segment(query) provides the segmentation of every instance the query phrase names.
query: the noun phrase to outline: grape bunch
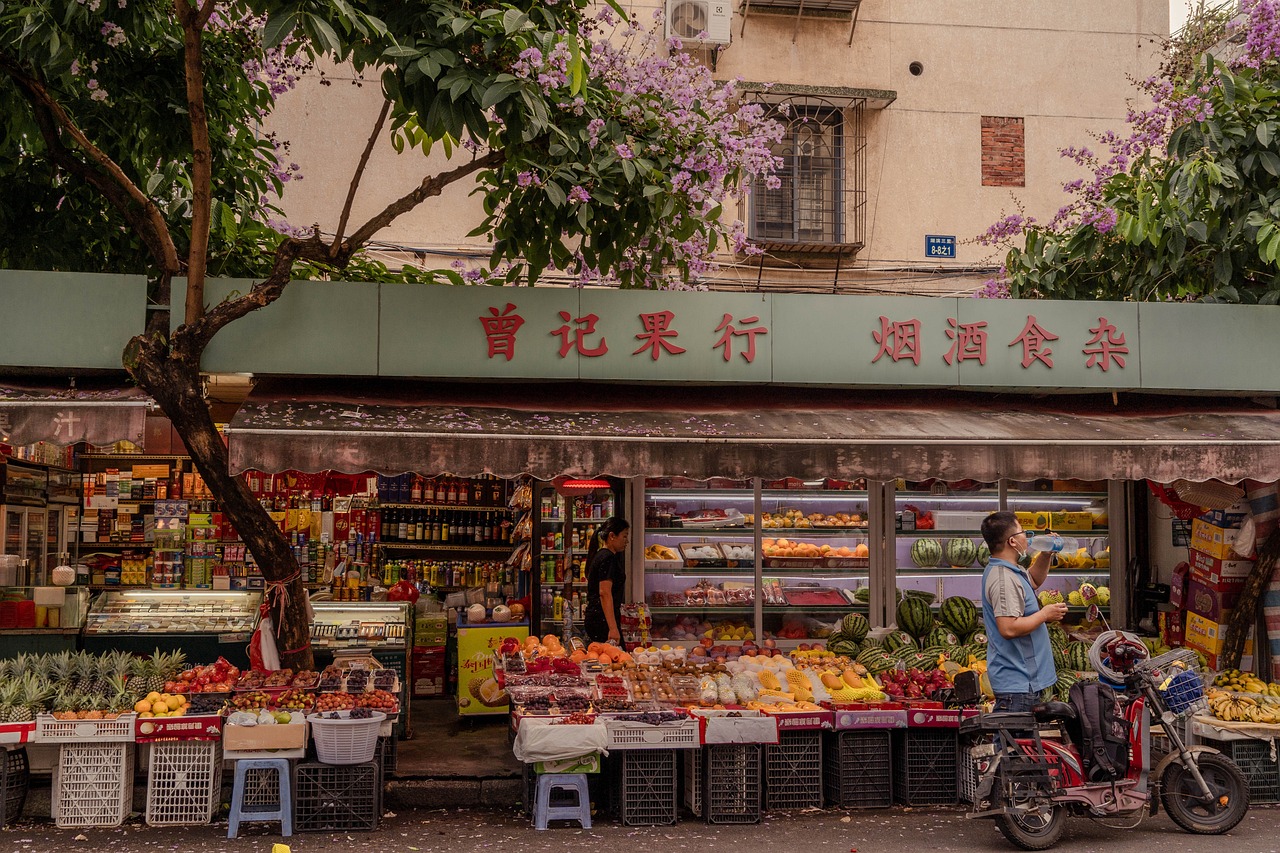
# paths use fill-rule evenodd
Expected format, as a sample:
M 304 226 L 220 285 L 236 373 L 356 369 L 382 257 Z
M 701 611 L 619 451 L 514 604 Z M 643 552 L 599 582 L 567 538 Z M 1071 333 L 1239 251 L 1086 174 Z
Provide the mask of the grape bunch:
M 526 711 L 531 712 L 546 712 L 550 710 L 551 704 L 551 696 L 533 696 L 523 703 Z
M 375 671 L 374 678 L 374 685 L 375 689 L 385 691 L 393 691 L 396 684 L 397 677 L 394 670 L 386 669 Z
M 595 723 L 595 715 L 587 713 L 575 712 L 559 720 L 555 721 L 555 725 L 589 725 Z
M 217 713 L 221 711 L 226 703 L 226 699 L 219 695 L 195 693 L 190 696 L 187 713 L 192 715 Z
M 374 712 L 372 709 L 363 707 L 352 708 L 347 718 L 352 719 L 371 719 Z
M 347 676 L 346 689 L 348 693 L 360 693 L 366 691 L 368 684 L 368 672 L 363 670 L 351 670 Z
M 590 706 L 590 702 L 585 698 L 571 695 L 562 698 L 557 696 L 555 703 L 561 711 L 567 712 L 586 711 Z

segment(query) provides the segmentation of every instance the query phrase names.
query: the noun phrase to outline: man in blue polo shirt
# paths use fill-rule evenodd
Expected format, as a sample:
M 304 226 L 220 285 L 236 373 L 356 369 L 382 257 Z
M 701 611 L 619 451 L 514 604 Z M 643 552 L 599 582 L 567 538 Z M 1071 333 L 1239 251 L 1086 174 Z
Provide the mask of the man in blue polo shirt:
M 980 529 L 992 556 L 983 574 L 982 612 L 987 638 L 988 678 L 996 699 L 994 709 L 998 712 L 1027 712 L 1041 700 L 1041 693 L 1056 683 L 1056 671 L 1046 622 L 1063 620 L 1068 610 L 1065 602 L 1039 606 L 1035 592 L 1047 578 L 1050 562 L 1050 552 L 1036 553 L 1026 570 L 1018 565 L 1018 560 L 1026 556 L 1028 548 L 1027 536 L 1013 512 L 999 511 L 985 518 Z

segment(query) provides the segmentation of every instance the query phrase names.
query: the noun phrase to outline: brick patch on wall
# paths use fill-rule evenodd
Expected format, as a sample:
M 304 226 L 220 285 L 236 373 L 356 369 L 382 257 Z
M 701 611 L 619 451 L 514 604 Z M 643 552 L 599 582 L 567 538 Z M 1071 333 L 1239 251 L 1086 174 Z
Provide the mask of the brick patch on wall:
M 981 177 L 983 186 L 1014 187 L 1025 187 L 1024 122 L 1023 118 L 983 116 L 981 120 Z

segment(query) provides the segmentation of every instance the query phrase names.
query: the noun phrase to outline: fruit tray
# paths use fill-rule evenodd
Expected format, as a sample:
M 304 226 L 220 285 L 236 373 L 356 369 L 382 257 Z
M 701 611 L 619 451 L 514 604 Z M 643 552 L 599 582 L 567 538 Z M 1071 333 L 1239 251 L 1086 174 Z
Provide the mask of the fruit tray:
M 824 562 L 822 557 L 788 557 L 766 556 L 763 561 L 763 566 L 767 568 L 797 569 L 804 568 L 823 568 Z
M 685 566 L 690 568 L 703 567 L 727 567 L 727 562 L 721 549 L 713 542 L 695 543 L 679 543 L 677 547 L 684 561 Z
M 750 567 L 754 565 L 754 548 L 749 544 L 722 542 L 716 542 L 717 545 L 725 556 L 727 566 L 731 568 Z
M 826 568 L 869 568 L 869 557 L 838 557 L 828 556 L 822 559 Z

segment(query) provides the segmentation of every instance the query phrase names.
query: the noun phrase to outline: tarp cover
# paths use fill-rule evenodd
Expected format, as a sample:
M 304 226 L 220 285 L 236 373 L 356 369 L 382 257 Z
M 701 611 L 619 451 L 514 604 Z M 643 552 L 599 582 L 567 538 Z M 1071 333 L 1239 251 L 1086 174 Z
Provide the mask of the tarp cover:
M 59 386 L 41 386 L 4 382 L 0 387 L 0 441 L 15 446 L 23 446 L 41 442 L 64 446 L 84 442 L 94 445 L 106 445 L 125 440 L 141 444 L 144 436 L 146 413 L 151 402 L 148 396 L 136 388 L 86 381 L 77 382 L 78 388 L 72 389 L 66 384 Z
M 278 381 L 259 384 L 235 416 L 229 434 L 232 470 L 450 473 L 465 476 L 486 472 L 506 477 L 527 473 L 539 477 L 570 476 L 799 477 L 1014 480 L 1042 478 L 1190 480 L 1280 479 L 1280 413 L 1239 400 L 1126 396 L 1117 407 L 1110 395 L 1045 398 L 929 392 L 872 394 L 845 390 L 766 387 L 663 387 L 577 383 L 522 385 L 423 383 L 311 385 Z

